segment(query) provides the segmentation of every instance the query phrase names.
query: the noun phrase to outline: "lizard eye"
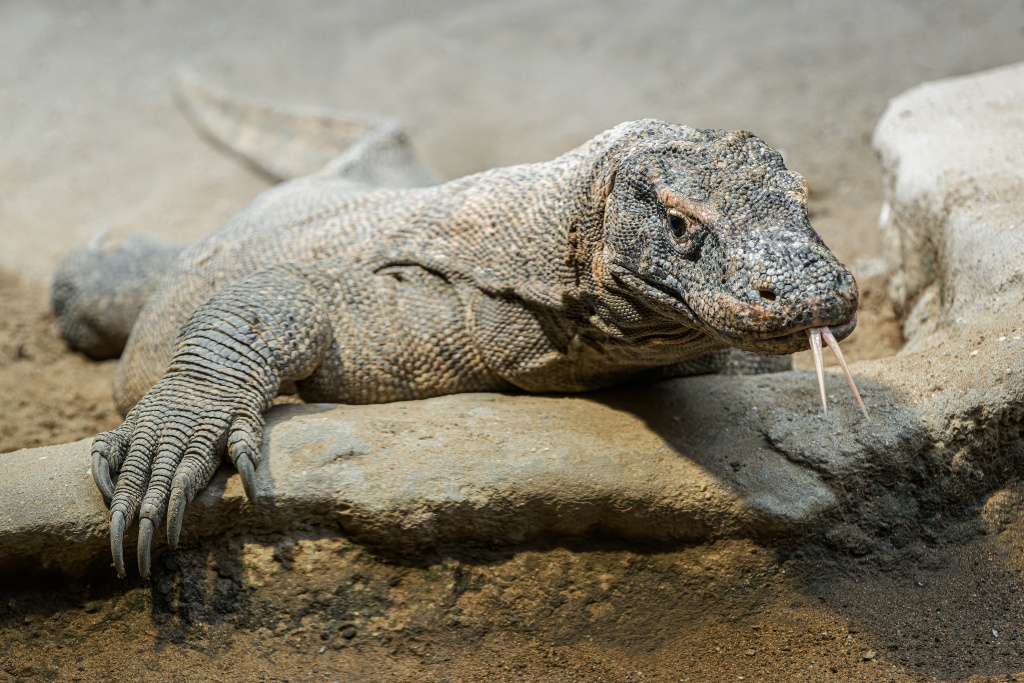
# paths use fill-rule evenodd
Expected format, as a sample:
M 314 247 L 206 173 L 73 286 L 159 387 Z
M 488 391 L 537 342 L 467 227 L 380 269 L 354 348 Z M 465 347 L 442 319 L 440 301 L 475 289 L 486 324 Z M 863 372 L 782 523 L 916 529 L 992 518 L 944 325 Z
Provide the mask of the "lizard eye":
M 676 209 L 669 209 L 668 213 L 669 227 L 674 239 L 678 241 L 692 238 L 699 231 L 702 226 L 699 220 L 694 217 Z
M 687 232 L 686 219 L 679 215 L 669 214 L 669 226 L 674 238 L 679 239 L 683 238 Z
M 701 254 L 701 249 L 705 232 L 702 223 L 695 217 L 677 209 L 668 209 L 668 228 L 676 244 L 682 249 L 684 258 L 691 261 L 697 261 Z

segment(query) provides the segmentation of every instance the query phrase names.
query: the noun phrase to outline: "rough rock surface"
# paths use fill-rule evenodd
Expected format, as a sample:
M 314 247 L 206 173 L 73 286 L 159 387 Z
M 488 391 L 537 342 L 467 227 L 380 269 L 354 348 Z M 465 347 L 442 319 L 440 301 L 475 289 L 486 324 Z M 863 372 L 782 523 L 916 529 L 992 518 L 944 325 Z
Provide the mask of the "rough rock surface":
M 248 507 L 238 478 L 223 471 L 195 501 L 184 528 L 192 537 L 236 530 L 277 530 L 334 525 L 363 542 L 400 552 L 466 542 L 517 542 L 546 536 L 606 532 L 630 539 L 661 541 L 695 540 L 739 534 L 762 537 L 794 530 L 836 504 L 836 494 L 825 481 L 864 468 L 865 450 L 880 455 L 902 446 L 900 438 L 914 429 L 898 408 L 879 409 L 891 415 L 892 425 L 859 424 L 857 408 L 843 399 L 827 420 L 818 416 L 809 372 L 778 377 L 706 377 L 584 397 L 541 397 L 476 394 L 373 406 L 280 406 L 271 413 L 265 448 L 271 465 L 258 482 L 262 503 L 255 509 Z M 0 459 L 0 478 L 10 483 L 0 503 L 0 569 L 10 569 L 27 562 L 74 573 L 109 559 L 105 509 L 88 471 L 89 439 L 72 444 L 13 452 Z M 791 413 L 777 398 L 781 392 L 799 398 L 799 412 Z M 831 387 L 840 389 L 841 378 L 833 377 Z M 823 453 L 813 443 L 830 443 Z
M 1024 220 L 1021 212 L 1024 182 L 1024 63 L 979 74 L 924 84 L 891 101 L 873 136 L 885 170 L 887 200 L 880 218 L 892 273 L 891 296 L 898 307 L 909 314 L 905 331 L 914 348 L 923 343 L 919 336 L 933 328 L 926 323 L 942 320 L 992 319 L 1008 306 L 1019 307 L 1024 273 Z

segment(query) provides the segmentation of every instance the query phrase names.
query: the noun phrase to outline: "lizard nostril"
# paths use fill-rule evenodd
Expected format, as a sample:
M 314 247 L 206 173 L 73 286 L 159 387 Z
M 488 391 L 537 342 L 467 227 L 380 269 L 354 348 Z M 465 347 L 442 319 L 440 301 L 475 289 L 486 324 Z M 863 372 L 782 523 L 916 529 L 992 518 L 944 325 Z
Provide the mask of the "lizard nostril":
M 770 302 L 774 302 L 777 297 L 776 293 L 770 289 L 764 288 L 759 288 L 758 291 L 762 299 Z

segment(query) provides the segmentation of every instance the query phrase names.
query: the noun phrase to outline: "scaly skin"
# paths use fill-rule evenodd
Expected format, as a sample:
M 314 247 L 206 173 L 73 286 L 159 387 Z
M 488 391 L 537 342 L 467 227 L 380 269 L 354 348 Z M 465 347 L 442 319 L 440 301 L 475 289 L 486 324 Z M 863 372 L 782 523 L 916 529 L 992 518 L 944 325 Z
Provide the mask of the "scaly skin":
M 748 132 L 700 131 L 649 119 L 620 125 L 551 162 L 498 169 L 424 189 L 367 189 L 327 171 L 271 189 L 220 230 L 186 249 L 138 318 L 119 368 L 115 395 L 127 418 L 120 428 L 96 437 L 93 473 L 111 508 L 112 550 L 119 575 L 124 575 L 123 532 L 140 518 L 139 567 L 147 575 L 153 528 L 166 521 L 170 546 L 177 544 L 184 507 L 206 484 L 225 450 L 254 498 L 253 471 L 259 467 L 262 416 L 283 384 L 294 382 L 305 401 L 376 403 L 482 390 L 587 391 L 639 376 L 668 376 L 693 370 L 708 355 L 729 347 L 764 354 L 788 354 L 808 348 L 806 328 L 828 326 L 841 339 L 853 330 L 858 296 L 853 276 L 832 255 L 808 223 L 804 180 L 786 169 L 779 154 Z

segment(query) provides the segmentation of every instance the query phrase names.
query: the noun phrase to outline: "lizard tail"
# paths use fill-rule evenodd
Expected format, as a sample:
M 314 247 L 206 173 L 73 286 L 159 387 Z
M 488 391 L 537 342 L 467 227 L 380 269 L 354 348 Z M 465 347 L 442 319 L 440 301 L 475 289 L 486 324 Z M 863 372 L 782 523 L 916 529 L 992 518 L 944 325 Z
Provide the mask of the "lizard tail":
M 183 248 L 145 234 L 132 234 L 115 243 L 102 234 L 85 246 L 70 253 L 57 268 L 51 288 L 51 305 L 60 333 L 70 347 L 96 359 L 107 359 L 119 356 L 123 350 L 130 332 L 143 306 L 160 284 Z
M 436 177 L 418 161 L 406 134 L 396 120 L 381 116 L 342 113 L 324 108 L 287 107 L 239 98 L 190 71 L 182 70 L 175 76 L 175 90 L 177 102 L 190 121 L 205 138 L 276 182 L 319 172 L 339 176 L 368 185 L 394 187 L 412 187 L 436 184 Z

